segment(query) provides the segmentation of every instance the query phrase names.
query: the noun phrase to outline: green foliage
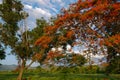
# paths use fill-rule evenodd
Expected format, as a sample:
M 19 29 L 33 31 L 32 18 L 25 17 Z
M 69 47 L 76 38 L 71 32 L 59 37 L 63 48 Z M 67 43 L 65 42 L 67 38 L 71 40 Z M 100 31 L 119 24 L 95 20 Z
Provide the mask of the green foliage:
M 92 66 L 92 69 L 91 66 L 84 66 L 86 67 L 82 67 L 81 71 L 82 69 L 84 73 L 87 74 L 94 74 L 99 73 L 99 67 L 97 66 Z
M 0 50 L 0 59 L 2 59 L 0 60 L 5 59 L 5 54 L 4 50 Z
M 15 44 L 18 39 L 16 36 L 16 33 L 19 28 L 17 25 L 20 20 L 22 20 L 23 16 L 21 13 L 22 11 L 23 6 L 20 1 L 16 0 L 3 0 L 2 4 L 0 4 L 0 15 L 1 19 L 2 19 L 0 23 L 1 24 L 0 31 L 1 29 L 0 39 L 1 37 L 1 42 L 6 46 L 8 46 L 8 44 L 11 48 L 14 47 Z
M 3 50 L 1 43 L 0 46 L 0 60 L 5 59 L 5 55 L 6 57 L 5 53 L 4 48 Z
M 84 65 L 87 61 L 85 57 L 79 54 L 74 54 L 74 53 L 71 55 L 72 59 L 70 62 L 70 65 L 76 66 L 80 66 Z
M 76 73 L 76 74 L 96 74 L 96 73 L 99 73 L 99 67 L 98 66 L 92 66 L 92 69 L 90 69 L 90 66 L 82 66 L 82 67 L 79 67 L 77 66 L 77 67 L 70 67 L 70 68 L 66 68 L 60 71 L 65 71 L 69 73 Z M 67 70 L 67 71 L 66 70 Z
M 45 50 L 39 47 L 34 45 L 34 44 L 37 39 L 45 34 L 44 32 L 44 28 L 50 24 L 42 17 L 42 18 L 36 20 L 36 24 L 37 26 L 33 29 L 32 30 L 27 32 L 28 36 L 28 40 L 30 47 L 31 45 L 31 50 L 34 50 L 32 52 L 40 54 L 43 54 L 47 52 L 47 49 L 44 51 Z M 45 56 L 46 55 L 42 56 L 43 58 L 39 60 L 36 60 L 41 63 L 45 58 L 44 59 Z
M 23 6 L 20 1 L 16 0 L 2 0 L 2 4 L 0 4 L 0 16 L 1 20 L 0 25 L 0 46 L 4 44 L 4 46 L 8 46 L 8 44 L 11 48 L 12 47 L 14 46 L 16 41 L 17 41 L 17 37 L 15 37 L 16 35 L 16 33 L 18 29 L 17 23 L 22 19 L 22 15 L 21 13 Z M 3 53 L 5 53 L 3 49 L 0 47 L 0 55 L 1 59 L 4 59 L 5 58 L 5 54 Z
M 120 74 L 120 56 L 115 56 L 115 60 L 114 57 L 110 62 L 108 67 L 106 67 L 106 73 L 115 73 Z
M 104 71 L 100 70 L 100 69 L 97 65 L 93 65 L 92 68 L 89 66 L 82 66 L 68 67 L 59 66 L 55 66 L 48 68 L 43 68 L 39 67 L 34 71 L 37 71 L 43 73 L 47 72 L 48 73 L 62 73 L 69 74 L 67 73 L 72 74 L 95 74 L 102 73 L 103 75 Z
M 25 77 L 27 78 L 26 79 L 31 80 L 119 80 L 120 79 L 120 75 L 118 74 L 113 74 L 109 76 L 108 76 L 101 74 L 71 74 L 67 73 L 69 74 L 65 74 L 57 73 L 58 74 L 54 73 L 39 73 L 41 72 L 37 73 L 39 72 L 33 72 L 35 73 L 32 72 L 28 72 L 30 73 L 25 73 L 24 76 L 24 80 L 25 78 Z M 17 73 L 16 75 L 16 73 L 8 72 L 0 72 L 0 80 L 16 80 Z M 27 77 L 25 76 L 29 76 L 30 77 Z
M 18 21 L 22 19 L 21 12 L 19 11 L 22 11 L 23 7 L 23 6 L 19 0 L 3 0 L 3 2 L 4 3 L 0 4 L 0 10 L 1 14 L 0 12 L 0 17 L 2 17 L 2 20 L 6 23 L 12 25 L 15 25 Z M 13 27 L 14 27 L 15 26 L 13 26 Z
M 106 74 L 113 73 L 120 73 L 120 56 L 118 52 L 117 53 L 113 47 L 107 47 L 108 53 L 107 60 L 109 64 L 106 68 L 105 72 L 106 70 Z
M 36 24 L 37 26 L 33 29 L 30 31 L 28 31 L 28 38 L 29 38 L 31 39 L 27 39 L 32 41 L 29 42 L 32 44 L 34 44 L 37 39 L 42 36 L 43 36 L 44 32 L 44 29 L 48 24 L 44 18 L 41 18 L 36 20 Z

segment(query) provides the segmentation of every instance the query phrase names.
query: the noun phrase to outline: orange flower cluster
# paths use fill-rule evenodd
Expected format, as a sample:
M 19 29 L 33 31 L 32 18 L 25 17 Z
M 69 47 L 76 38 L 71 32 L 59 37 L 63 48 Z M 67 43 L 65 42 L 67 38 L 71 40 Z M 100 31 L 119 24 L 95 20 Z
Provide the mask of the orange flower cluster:
M 102 45 L 110 46 L 110 47 L 114 47 L 115 45 L 116 47 L 118 46 L 118 47 L 120 47 L 120 34 L 117 34 L 110 37 L 109 38 L 102 39 L 99 44 L 101 47 Z M 116 45 L 117 45 L 117 46 Z
M 58 26 L 49 26 L 45 28 L 44 31 L 45 33 L 49 35 L 55 32 L 58 28 Z
M 52 41 L 52 38 L 48 36 L 43 36 L 39 38 L 35 43 L 35 45 L 39 45 L 44 48 L 48 48 L 48 44 Z
M 113 17 L 117 16 L 115 17 L 120 16 L 119 13 L 120 15 L 120 3 L 116 3 L 112 4 L 112 1 L 106 0 L 87 0 L 83 2 L 84 1 L 79 0 L 76 5 L 77 5 L 75 11 L 79 11 L 78 12 L 82 10 L 85 12 L 81 15 L 81 20 L 85 21 L 86 20 L 94 18 L 97 14 L 97 17 L 99 15 L 100 16 L 101 15 L 102 16 L 104 20 L 108 21 L 108 19 L 110 23 L 111 22 L 115 19 L 116 19 L 116 18 Z M 86 8 L 86 12 L 85 10 Z M 119 19 L 118 17 L 117 20 L 118 19 Z M 108 14 L 105 14 L 106 13 Z
M 43 47 L 43 48 L 47 48 L 49 43 L 51 42 L 52 38 L 48 36 L 50 36 L 50 35 L 55 33 L 59 30 L 63 30 L 60 28 L 66 28 L 68 29 L 66 33 L 65 31 L 65 35 L 64 33 L 57 38 L 58 42 L 65 42 L 75 34 L 79 34 L 79 30 L 80 28 L 84 30 L 81 30 L 80 34 L 82 34 L 85 36 L 80 35 L 79 37 L 80 37 L 85 40 L 87 40 L 85 35 L 92 35 L 97 37 L 98 38 L 103 38 L 104 36 L 100 34 L 109 34 L 105 30 L 107 27 L 108 29 L 110 25 L 111 26 L 112 23 L 116 25 L 120 20 L 120 3 L 115 2 L 115 3 L 111 0 L 88 0 L 82 1 L 84 0 L 77 0 L 79 1 L 70 6 L 71 9 L 73 5 L 73 8 L 70 12 L 70 9 L 67 10 L 66 9 L 64 13 L 60 14 L 54 24 L 54 26 L 50 26 L 45 28 L 45 34 L 49 35 L 47 36 L 44 36 L 40 38 L 34 43 L 37 45 L 39 45 Z M 105 44 L 109 46 L 118 45 L 120 42 L 120 38 L 119 40 L 120 35 L 118 34 L 101 41 L 100 44 L 100 45 Z M 94 25 L 96 26 L 86 26 L 90 24 L 90 23 Z M 70 31 L 69 29 L 73 28 L 74 27 L 74 31 Z M 92 44 L 94 44 L 94 40 L 92 41 L 89 40 Z M 74 26 L 77 26 L 79 27 L 77 31 L 77 28 Z M 94 29 L 92 28 L 95 27 Z M 104 33 L 105 32 L 107 33 Z
M 38 53 L 37 53 L 33 56 L 33 60 L 40 60 L 42 58 L 42 54 Z
M 112 47 L 116 45 L 120 46 L 120 34 L 115 34 L 117 35 L 113 35 L 113 36 L 106 39 L 105 38 L 105 43 L 107 46 L 111 46 Z
M 111 16 L 115 16 L 113 17 L 117 16 L 116 17 L 120 16 L 119 13 L 120 15 L 120 3 L 117 3 L 112 5 L 112 10 L 113 10 L 110 15 Z
M 116 3 L 112 5 L 114 9 L 120 9 L 120 3 Z
M 79 0 L 76 5 L 77 5 L 76 10 L 77 11 L 81 10 L 82 9 L 87 8 L 93 5 L 93 3 L 92 5 L 93 1 L 84 1 L 84 2 L 80 0 Z
M 110 66 L 109 65 L 109 64 L 105 62 L 104 62 L 100 65 L 104 67 Z
M 67 38 L 71 38 L 74 34 L 74 31 L 71 30 L 67 32 L 66 36 Z
M 101 0 L 85 0 L 87 1 L 77 0 L 79 1 L 75 4 L 77 5 L 75 10 L 78 11 L 83 9 L 92 8 L 93 8 L 101 4 L 109 4 L 109 0 L 103 0 L 105 1 Z
M 64 55 L 59 53 L 60 52 L 56 52 L 50 51 L 47 56 L 48 61 L 50 59 L 51 59 L 59 57 L 62 57 Z
M 60 17 L 59 18 L 59 19 L 55 21 L 55 25 L 59 26 L 59 27 L 63 25 L 64 23 L 65 22 L 71 20 L 73 20 L 75 17 L 75 19 L 79 19 L 80 17 L 80 13 L 75 13 L 73 14 L 66 14 Z
M 107 4 L 99 4 L 99 6 L 94 7 L 87 11 L 81 16 L 81 20 L 86 21 L 84 20 L 91 19 L 93 18 L 93 20 L 96 15 L 102 16 L 100 15 L 104 16 L 102 15 L 107 16 L 105 15 L 104 15 L 108 9 L 109 7 L 109 5 Z
M 63 36 L 59 36 L 58 40 L 61 42 L 65 42 L 67 39 L 67 38 Z

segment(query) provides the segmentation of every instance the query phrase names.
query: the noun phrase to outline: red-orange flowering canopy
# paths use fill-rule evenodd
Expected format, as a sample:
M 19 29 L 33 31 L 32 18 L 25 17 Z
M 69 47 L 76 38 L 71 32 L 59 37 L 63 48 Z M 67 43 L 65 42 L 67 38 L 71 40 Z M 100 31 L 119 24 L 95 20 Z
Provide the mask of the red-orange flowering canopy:
M 120 48 L 119 46 L 120 42 L 118 41 L 120 36 L 120 2 L 117 2 L 117 0 L 88 0 L 82 1 L 84 0 L 79 0 L 75 3 L 70 5 L 68 9 L 67 10 L 63 9 L 62 10 L 61 14 L 58 15 L 57 19 L 54 24 L 54 26 L 47 27 L 45 30 L 46 34 L 50 36 L 50 34 L 53 34 L 58 32 L 61 33 L 59 38 L 61 38 L 57 40 L 61 40 L 62 38 L 62 41 L 65 40 L 67 41 L 69 39 L 73 40 L 73 42 L 77 40 L 84 44 L 84 45 L 88 47 L 93 46 L 93 49 L 96 49 L 96 45 L 98 45 L 101 39 L 104 43 L 105 45 L 114 47 L 114 45 L 116 45 L 118 46 L 117 48 L 118 52 L 120 52 Z M 45 38 L 42 42 L 42 38 L 41 38 L 36 41 L 36 44 L 40 44 L 45 43 Z M 47 41 L 46 39 L 46 45 L 48 42 L 49 44 L 51 40 Z M 113 41 L 105 41 L 109 39 Z M 117 39 L 116 37 L 117 35 Z

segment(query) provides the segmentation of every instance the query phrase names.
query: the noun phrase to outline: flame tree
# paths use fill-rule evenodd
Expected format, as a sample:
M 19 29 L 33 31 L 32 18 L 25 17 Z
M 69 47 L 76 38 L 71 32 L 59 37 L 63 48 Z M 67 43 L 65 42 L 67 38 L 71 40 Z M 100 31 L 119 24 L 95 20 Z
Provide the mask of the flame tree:
M 61 13 L 57 15 L 57 20 L 55 21 L 53 26 L 49 26 L 44 29 L 46 30 L 44 30 L 46 34 L 41 38 L 38 39 L 35 44 L 40 46 L 41 47 L 48 47 L 48 46 L 52 41 L 54 44 L 53 40 L 57 40 L 57 42 L 53 45 L 63 45 L 68 43 L 74 46 L 74 45 L 79 44 L 84 45 L 91 53 L 96 54 L 105 53 L 105 51 L 107 51 L 108 57 L 108 62 L 110 62 L 113 57 L 115 60 L 115 56 L 118 54 L 116 53 L 120 54 L 120 15 L 120 2 L 116 0 L 88 0 L 82 1 L 84 0 L 79 0 L 75 3 L 71 4 L 70 5 L 68 9 L 61 9 Z M 55 35 L 56 34 L 58 35 Z

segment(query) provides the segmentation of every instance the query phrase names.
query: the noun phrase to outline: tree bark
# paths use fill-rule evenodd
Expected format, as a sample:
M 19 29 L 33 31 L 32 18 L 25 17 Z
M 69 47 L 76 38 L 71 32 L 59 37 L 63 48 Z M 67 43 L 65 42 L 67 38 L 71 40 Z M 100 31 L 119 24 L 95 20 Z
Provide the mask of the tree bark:
M 21 67 L 17 80 L 22 80 L 22 77 L 24 69 Z
M 22 65 L 21 63 L 19 74 L 17 78 L 17 80 L 22 80 L 22 76 L 25 68 L 25 60 L 22 60 Z

